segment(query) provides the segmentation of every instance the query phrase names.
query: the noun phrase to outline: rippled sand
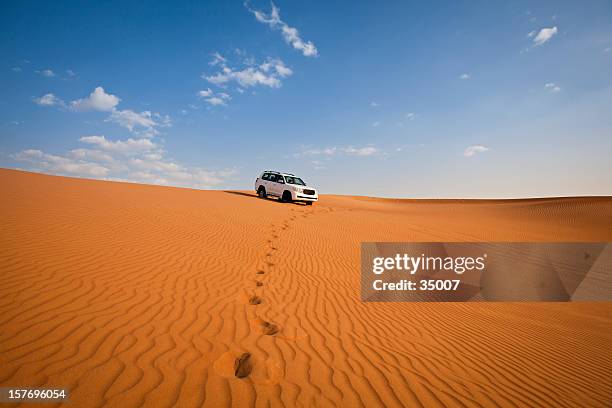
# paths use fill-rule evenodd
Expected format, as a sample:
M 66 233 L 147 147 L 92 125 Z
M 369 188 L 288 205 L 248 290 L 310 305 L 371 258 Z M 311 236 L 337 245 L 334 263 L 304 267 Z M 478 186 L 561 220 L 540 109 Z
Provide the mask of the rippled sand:
M 360 298 L 360 241 L 612 241 L 612 198 L 575 198 L 499 201 L 390 200 L 326 195 L 312 207 L 259 199 L 251 192 L 203 191 L 57 177 L 0 169 L 0 277 L 0 386 L 62 386 L 71 389 L 72 407 L 271 406 L 423 406 L 558 406 L 612 407 L 612 303 L 361 303 Z

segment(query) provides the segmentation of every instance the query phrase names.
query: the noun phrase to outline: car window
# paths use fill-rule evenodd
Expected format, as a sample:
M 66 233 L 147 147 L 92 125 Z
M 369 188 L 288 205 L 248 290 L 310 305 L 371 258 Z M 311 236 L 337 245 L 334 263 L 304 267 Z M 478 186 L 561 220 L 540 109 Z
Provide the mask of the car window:
M 264 173 L 261 178 L 263 179 L 261 180 L 267 180 L 269 179 L 269 175 L 268 173 Z
M 283 184 L 285 183 L 284 179 L 282 175 L 277 175 L 277 179 L 276 182 L 279 183 Z
M 268 181 L 275 181 L 276 179 L 276 175 L 274 174 L 269 174 Z
M 288 184 L 300 185 L 305 186 L 305 184 L 300 178 L 296 177 L 286 177 L 286 180 Z

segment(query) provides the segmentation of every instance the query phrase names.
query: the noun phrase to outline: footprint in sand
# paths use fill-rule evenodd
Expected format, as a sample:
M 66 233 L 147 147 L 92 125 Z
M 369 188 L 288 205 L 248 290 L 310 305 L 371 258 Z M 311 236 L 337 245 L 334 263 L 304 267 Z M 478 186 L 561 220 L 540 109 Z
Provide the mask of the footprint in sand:
M 213 366 L 216 373 L 222 377 L 227 378 L 232 378 L 244 381 L 250 381 L 255 384 L 264 385 L 276 385 L 284 374 L 283 370 L 280 364 L 271 358 L 251 353 L 240 347 L 231 347 L 231 349 L 224 353 L 214 362 Z
M 280 328 L 277 324 L 266 321 L 260 318 L 255 319 L 251 320 L 251 327 L 262 334 L 269 336 L 274 336 L 280 332 Z
M 258 305 L 262 303 L 262 299 L 260 297 L 256 296 L 251 296 L 253 297 L 250 297 L 248 302 L 249 302 L 250 305 Z
M 251 360 L 251 353 L 245 352 L 236 359 L 234 365 L 234 373 L 237 378 L 245 378 L 251 373 L 253 368 Z
M 255 273 L 258 275 L 262 275 L 266 273 L 262 270 L 259 270 Z
M 263 282 L 259 281 L 256 281 L 255 283 L 257 287 L 259 287 L 263 286 Z
M 263 322 L 262 327 L 263 334 L 271 336 L 277 334 L 279 331 L 279 327 L 276 325 L 272 323 L 268 322 Z

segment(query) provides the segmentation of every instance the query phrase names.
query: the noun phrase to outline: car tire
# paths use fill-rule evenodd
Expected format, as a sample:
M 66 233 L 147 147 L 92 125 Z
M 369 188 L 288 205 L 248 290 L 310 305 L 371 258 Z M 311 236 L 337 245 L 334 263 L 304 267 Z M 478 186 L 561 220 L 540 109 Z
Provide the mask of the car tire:
M 267 196 L 265 188 L 262 186 L 260 186 L 257 193 L 259 198 L 265 199 Z
M 290 192 L 288 191 L 284 191 L 282 195 L 281 201 L 290 203 L 291 201 L 292 203 L 292 196 Z

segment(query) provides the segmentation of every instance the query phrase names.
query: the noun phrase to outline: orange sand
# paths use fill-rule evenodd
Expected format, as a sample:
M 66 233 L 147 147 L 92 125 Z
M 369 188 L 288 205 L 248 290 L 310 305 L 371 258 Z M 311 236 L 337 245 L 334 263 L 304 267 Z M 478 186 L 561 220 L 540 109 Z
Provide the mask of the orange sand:
M 63 386 L 71 389 L 71 407 L 272 406 L 463 406 L 572 406 L 589 407 L 612 406 L 612 303 L 465 303 L 449 304 L 403 303 L 365 304 L 360 301 L 360 241 L 612 241 L 612 198 L 577 198 L 495 201 L 390 200 L 326 195 L 312 207 L 258 199 L 250 192 L 203 191 L 56 177 L 1 169 L 0 276 L 0 386 Z M 244 378 L 236 378 L 236 361 L 246 353 L 250 353 L 242 367 Z

